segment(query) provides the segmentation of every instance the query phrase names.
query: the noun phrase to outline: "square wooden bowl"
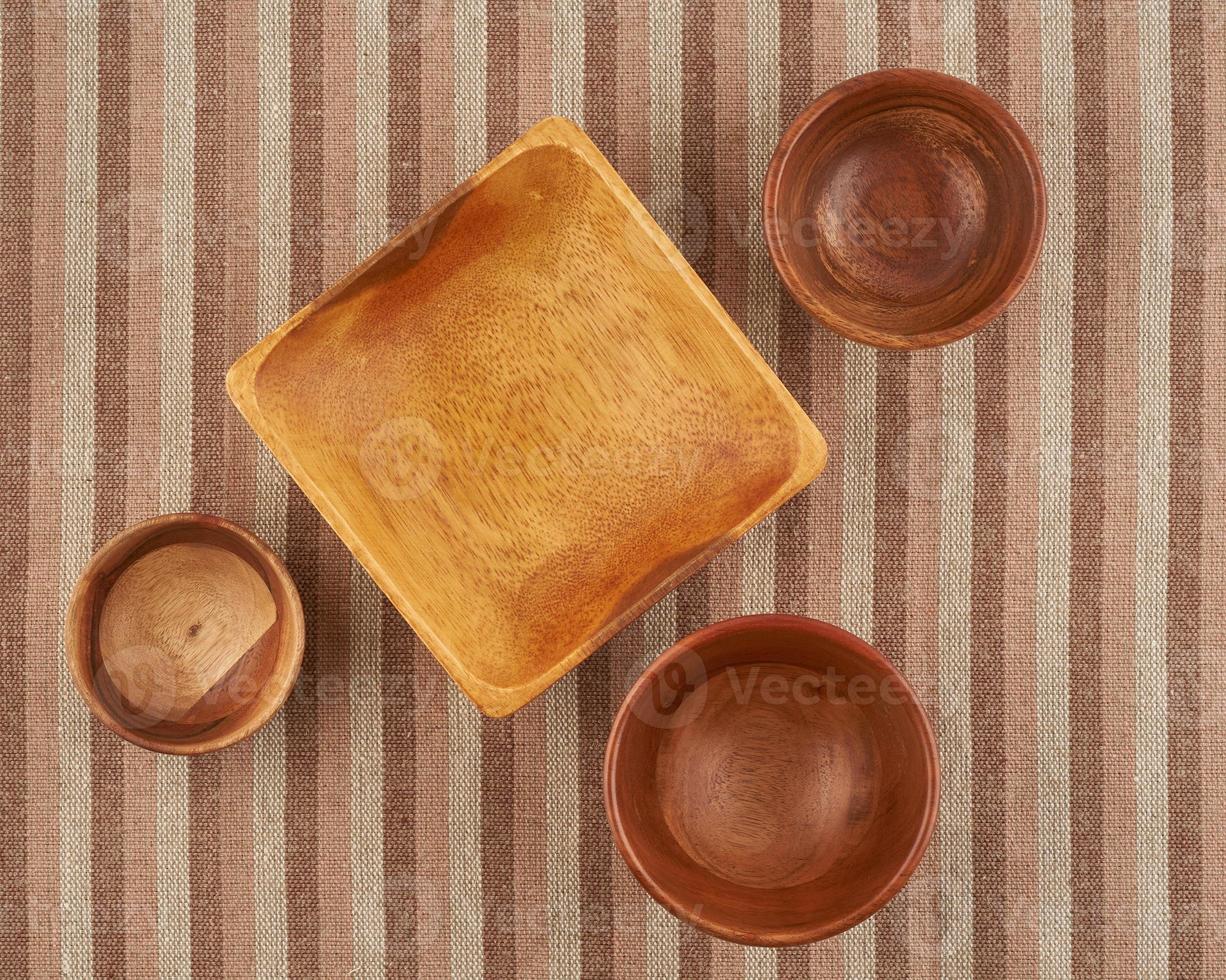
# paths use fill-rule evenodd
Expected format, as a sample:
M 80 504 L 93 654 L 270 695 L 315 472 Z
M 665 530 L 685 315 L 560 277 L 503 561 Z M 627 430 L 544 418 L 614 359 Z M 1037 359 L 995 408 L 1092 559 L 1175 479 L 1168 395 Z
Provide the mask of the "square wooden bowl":
M 487 715 L 502 716 L 520 708 L 816 476 L 827 456 L 822 436 L 583 131 L 562 118 L 549 118 L 534 127 L 356 270 L 300 311 L 236 362 L 226 379 L 233 402 L 463 690 Z

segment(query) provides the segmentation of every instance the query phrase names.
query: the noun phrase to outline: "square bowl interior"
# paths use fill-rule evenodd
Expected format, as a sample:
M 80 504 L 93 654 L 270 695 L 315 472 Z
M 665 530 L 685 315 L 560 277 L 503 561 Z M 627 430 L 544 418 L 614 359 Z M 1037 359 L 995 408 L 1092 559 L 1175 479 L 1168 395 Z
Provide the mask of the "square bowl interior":
M 462 688 L 488 714 L 507 714 L 528 701 L 668 590 L 812 479 L 824 464 L 825 446 L 818 431 L 584 134 L 565 120 L 549 119 L 535 127 L 404 233 L 253 349 L 232 368 L 227 384 L 237 406 Z

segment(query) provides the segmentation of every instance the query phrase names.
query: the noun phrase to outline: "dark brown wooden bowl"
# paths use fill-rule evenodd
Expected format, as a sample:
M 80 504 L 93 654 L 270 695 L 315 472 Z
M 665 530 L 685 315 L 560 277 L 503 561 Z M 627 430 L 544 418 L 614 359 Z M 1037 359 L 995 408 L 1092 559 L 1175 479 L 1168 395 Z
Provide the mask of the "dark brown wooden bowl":
M 985 92 L 952 76 L 916 69 L 890 69 L 857 76 L 829 90 L 803 112 L 781 138 L 768 169 L 763 200 L 765 238 L 780 276 L 798 303 L 823 324 L 852 339 L 880 347 L 910 349 L 935 346 L 965 337 L 997 316 L 1020 290 L 1036 262 L 1045 229 L 1046 201 L 1041 168 L 1033 148 L 1017 121 Z
M 614 839 L 628 866 L 650 894 L 675 915 L 716 936 L 743 944 L 775 946 L 813 942 L 846 930 L 881 908 L 904 886 L 927 846 L 937 814 L 939 783 L 937 749 L 928 720 L 907 683 L 878 651 L 836 626 L 799 617 L 768 615 L 733 619 L 701 629 L 666 652 L 636 681 L 614 720 L 605 758 L 605 803 Z
M 121 531 L 94 555 L 79 578 L 69 604 L 65 630 L 66 654 L 71 677 L 90 709 L 107 728 L 141 747 L 164 753 L 189 755 L 218 750 L 246 738 L 269 720 L 286 700 L 299 673 L 305 641 L 304 618 L 296 587 L 278 556 L 249 531 L 219 517 L 197 514 L 173 514 L 153 518 Z

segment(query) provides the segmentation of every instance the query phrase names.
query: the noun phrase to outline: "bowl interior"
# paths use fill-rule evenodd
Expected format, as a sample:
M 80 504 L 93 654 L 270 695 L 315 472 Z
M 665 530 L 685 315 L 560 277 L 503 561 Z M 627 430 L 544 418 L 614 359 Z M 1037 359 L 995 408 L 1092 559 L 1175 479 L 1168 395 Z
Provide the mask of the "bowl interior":
M 964 336 L 999 312 L 1025 280 L 1034 261 L 1045 220 L 1041 178 L 1034 153 L 1016 121 L 983 92 L 959 80 L 928 72 L 880 72 L 849 81 L 821 98 L 784 137 L 768 178 L 767 222 L 771 248 L 784 279 L 799 301 L 828 325 L 856 339 L 888 346 L 923 346 Z
M 297 678 L 305 639 L 298 593 L 282 564 L 262 542 L 234 524 L 205 515 L 183 514 L 156 518 L 123 531 L 100 549 L 82 574 L 71 600 L 66 625 L 66 647 L 72 678 L 93 712 L 109 729 L 144 748 L 176 754 L 193 754 L 226 747 L 254 732 L 281 706 Z
M 704 630 L 660 659 L 631 692 L 615 724 L 607 761 L 607 802 L 617 844 L 640 880 L 664 906 L 712 933 L 735 941 L 774 945 L 812 941 L 841 931 L 876 910 L 902 886 L 927 843 L 935 813 L 937 788 L 936 756 L 930 727 L 905 682 L 877 652 L 832 626 L 788 617 L 754 617 Z

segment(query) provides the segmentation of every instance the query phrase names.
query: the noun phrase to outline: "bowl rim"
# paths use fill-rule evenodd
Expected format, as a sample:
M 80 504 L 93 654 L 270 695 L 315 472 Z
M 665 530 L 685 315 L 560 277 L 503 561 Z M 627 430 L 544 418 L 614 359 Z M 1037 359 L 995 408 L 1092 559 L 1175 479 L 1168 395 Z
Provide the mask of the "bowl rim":
M 770 160 L 763 185 L 762 206 L 763 235 L 775 270 L 796 302 L 820 325 L 856 342 L 887 349 L 912 350 L 936 347 L 965 338 L 998 317 L 1027 283 L 1035 267 L 1045 239 L 1047 220 L 1047 195 L 1041 162 L 1028 135 L 1011 112 L 983 89 L 956 76 L 921 68 L 885 68 L 851 77 L 825 91 L 794 119 L 780 138 Z M 1018 149 L 1030 176 L 1029 186 L 1034 202 L 1034 226 L 1019 266 L 999 294 L 984 309 L 944 329 L 914 334 L 896 334 L 862 323 L 852 330 L 828 321 L 783 249 L 777 208 L 785 163 L 805 131 L 837 104 L 847 98 L 870 90 L 896 86 L 923 87 L 958 95 L 981 109 Z
M 882 908 L 906 885 L 930 843 L 939 810 L 941 777 L 937 743 L 929 717 L 905 676 L 878 650 L 855 635 L 829 623 L 802 616 L 783 614 L 756 614 L 730 618 L 706 626 L 681 639 L 652 662 L 636 679 L 617 711 L 609 735 L 604 759 L 603 790 L 605 809 L 616 847 L 634 876 L 653 899 L 677 917 L 713 936 L 743 945 L 775 947 L 805 944 L 826 939 L 850 929 Z M 731 634 L 781 628 L 789 629 L 837 644 L 881 670 L 902 687 L 910 717 L 918 730 L 928 770 L 925 808 L 914 843 L 895 873 L 875 894 L 852 910 L 810 926 L 761 932 L 739 929 L 711 921 L 650 873 L 628 842 L 623 815 L 614 801 L 613 786 L 617 774 L 623 737 L 635 704 L 646 692 L 653 677 L 686 653 L 699 654 L 713 640 Z
M 281 558 L 262 540 L 244 527 L 219 516 L 193 512 L 178 512 L 151 517 L 123 528 L 97 549 L 79 573 L 66 610 L 64 622 L 64 646 L 68 669 L 74 686 L 95 718 L 108 730 L 141 748 L 168 755 L 192 756 L 221 750 L 243 741 L 266 724 L 281 709 L 295 685 L 301 668 L 305 646 L 305 618 L 297 586 Z M 98 569 L 120 549 L 132 550 L 156 534 L 179 527 L 186 528 L 207 527 L 223 535 L 237 539 L 253 552 L 265 566 L 265 571 L 275 577 L 286 592 L 285 616 L 296 639 L 288 653 L 290 667 L 271 699 L 265 701 L 242 725 L 221 736 L 207 736 L 198 741 L 182 741 L 153 736 L 127 728 L 118 721 L 101 701 L 90 680 L 88 666 L 92 656 L 92 648 L 82 650 L 78 638 L 80 631 L 75 628 L 90 611 L 88 604 L 93 595 Z

